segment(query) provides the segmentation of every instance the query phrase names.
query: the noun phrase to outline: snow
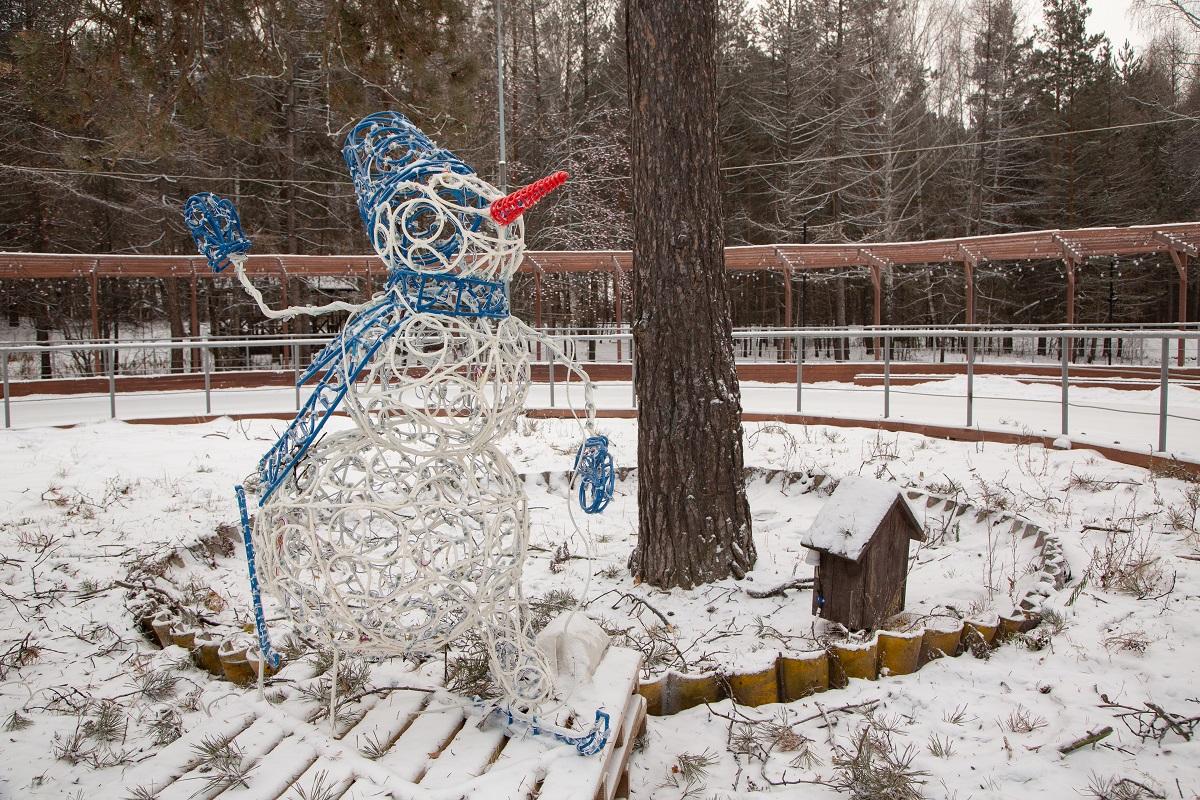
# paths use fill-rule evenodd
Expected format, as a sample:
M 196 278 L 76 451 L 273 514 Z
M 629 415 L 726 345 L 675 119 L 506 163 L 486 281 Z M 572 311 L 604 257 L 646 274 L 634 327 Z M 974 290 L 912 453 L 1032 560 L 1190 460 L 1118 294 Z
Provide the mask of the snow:
M 636 481 L 627 476 L 604 516 L 573 515 L 596 542 L 589 549 L 574 531 L 562 472 L 570 467 L 580 433 L 570 421 L 525 419 L 501 447 L 528 481 L 532 541 L 524 592 L 536 605 L 554 592 L 571 591 L 618 645 L 639 647 L 651 675 L 761 669 L 782 653 L 803 653 L 826 645 L 830 632 L 812 616 L 806 590 L 760 599 L 746 594 L 811 575 L 802 538 L 829 499 L 812 475 L 843 483 L 861 476 L 952 498 L 972 509 L 964 512 L 941 504 L 913 509 L 928 538 L 912 544 L 907 616 L 934 628 L 960 618 L 1006 613 L 1031 584 L 1032 541 L 1012 535 L 1007 519 L 1027 520 L 1057 535 L 1075 580 L 1044 599 L 1054 618 L 1022 643 L 1005 644 L 984 660 L 969 654 L 932 663 L 913 675 L 867 681 L 791 703 L 736 709 L 727 701 L 649 721 L 645 742 L 631 763 L 631 798 L 834 797 L 838 755 L 851 746 L 868 710 L 889 724 L 898 750 L 910 746 L 928 798 L 1087 797 L 1093 780 L 1136 779 L 1162 796 L 1190 800 L 1200 794 L 1200 743 L 1172 732 L 1142 741 L 1103 699 L 1140 709 L 1148 702 L 1188 718 L 1200 715 L 1194 668 L 1200 661 L 1199 487 L 1176 478 L 1105 460 L 1073 434 L 1073 449 L 949 441 L 866 429 L 755 423 L 746 425 L 746 463 L 757 471 L 747 487 L 759 560 L 746 581 L 725 580 L 682 592 L 634 584 L 625 565 L 637 534 Z M 191 600 L 222 624 L 234 629 L 251 621 L 241 547 L 225 553 L 205 546 L 218 526 L 237 521 L 231 488 L 249 472 L 283 425 L 282 421 L 223 419 L 198 425 L 160 426 L 112 422 L 0 432 L 0 730 L 16 711 L 31 724 L 1 733 L 0 798 L 124 797 L 139 766 L 72 763 L 55 755 L 103 699 L 117 704 L 127 729 L 114 743 L 87 742 L 97 753 L 151 768 L 153 717 L 169 707 L 196 740 L 216 733 L 257 702 L 255 693 L 216 680 L 182 661 L 179 647 L 159 651 L 137 633 L 121 582 L 136 578 Z M 794 735 L 759 758 L 744 754 L 729 737 L 742 729 L 716 714 L 789 725 Z M 600 420 L 619 467 L 634 463 L 637 431 L 632 421 Z M 713 757 L 698 792 L 672 772 L 681 755 L 707 752 Z M 1056 748 L 1107 724 L 1114 733 L 1096 745 L 1062 756 Z M 171 696 L 155 699 L 144 693 L 146 676 L 162 670 L 178 680 Z M 1105 566 L 1122 560 L 1145 564 L 1140 583 L 1119 580 Z M 375 668 L 378 681 L 409 673 L 382 663 Z M 808 762 L 792 746 L 803 739 L 816 761 Z M 277 608 L 267 607 L 273 633 L 282 628 Z M 951 745 L 949 758 L 933 754 L 934 740 Z M 793 389 L 767 387 L 763 395 L 789 396 Z M 554 557 L 565 543 L 571 559 Z
M 858 476 L 844 478 L 823 506 L 810 527 L 802 536 L 801 543 L 805 546 L 856 562 L 880 524 L 898 499 L 907 503 L 897 485 Z

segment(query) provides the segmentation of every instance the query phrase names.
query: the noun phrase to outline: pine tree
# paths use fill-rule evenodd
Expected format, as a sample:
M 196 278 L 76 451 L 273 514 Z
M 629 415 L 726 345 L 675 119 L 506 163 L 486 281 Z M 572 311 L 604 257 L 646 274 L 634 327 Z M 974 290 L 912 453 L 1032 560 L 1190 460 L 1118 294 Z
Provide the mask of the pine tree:
M 627 13 L 633 190 L 636 378 L 638 400 L 639 534 L 631 565 L 635 578 L 662 587 L 689 587 L 731 576 L 740 578 L 753 567 L 756 557 L 743 475 L 741 405 L 735 368 L 721 220 L 717 148 L 716 60 L 717 12 L 715 0 L 676 3 L 630 0 Z M 689 124 L 679 125 L 678 109 L 688 109 Z

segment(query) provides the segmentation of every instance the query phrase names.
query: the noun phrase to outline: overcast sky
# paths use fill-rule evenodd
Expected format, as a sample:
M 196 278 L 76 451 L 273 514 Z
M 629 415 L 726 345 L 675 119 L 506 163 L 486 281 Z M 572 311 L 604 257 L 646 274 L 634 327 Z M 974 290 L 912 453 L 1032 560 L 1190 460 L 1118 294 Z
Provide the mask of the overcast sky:
M 1088 21 L 1090 31 L 1096 33 L 1105 33 L 1117 49 L 1128 39 L 1138 50 L 1144 46 L 1148 38 L 1147 33 L 1140 23 L 1132 20 L 1128 12 L 1133 0 L 1091 0 L 1090 4 L 1092 11 Z M 1040 24 L 1042 4 L 1040 0 L 1025 0 L 1031 12 L 1031 18 Z

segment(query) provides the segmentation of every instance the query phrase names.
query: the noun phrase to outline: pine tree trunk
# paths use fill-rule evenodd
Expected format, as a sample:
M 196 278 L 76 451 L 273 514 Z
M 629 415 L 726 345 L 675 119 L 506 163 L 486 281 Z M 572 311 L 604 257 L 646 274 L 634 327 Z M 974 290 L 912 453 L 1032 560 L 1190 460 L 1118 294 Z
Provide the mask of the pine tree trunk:
M 633 189 L 636 385 L 639 407 L 639 537 L 631 562 L 634 577 L 660 587 L 689 587 L 731 576 L 739 578 L 752 568 L 756 557 L 744 484 L 740 393 L 734 365 L 730 301 L 724 261 L 717 153 L 716 0 L 663 3 L 656 0 L 629 0 L 627 23 Z

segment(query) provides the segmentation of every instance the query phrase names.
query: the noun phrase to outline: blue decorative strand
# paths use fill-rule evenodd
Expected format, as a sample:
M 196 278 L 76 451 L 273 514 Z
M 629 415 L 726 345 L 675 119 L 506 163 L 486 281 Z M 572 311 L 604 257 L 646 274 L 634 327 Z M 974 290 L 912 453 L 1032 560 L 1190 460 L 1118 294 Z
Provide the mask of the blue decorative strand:
M 394 287 L 404 297 L 415 312 L 437 314 L 456 317 L 478 317 L 503 319 L 510 315 L 508 285 L 503 282 L 441 274 L 419 272 L 405 269 L 391 270 L 387 286 Z
M 185 203 L 183 211 L 184 220 L 200 253 L 205 257 L 211 269 L 219 274 L 231 264 L 230 256 L 243 255 L 251 250 L 251 242 L 243 233 L 239 216 L 232 202 L 208 191 L 192 195 Z
M 606 436 L 596 435 L 587 438 L 578 451 L 574 466 L 575 477 L 579 479 L 578 502 L 583 511 L 588 514 L 600 513 L 608 506 L 614 494 L 615 484 L 615 472 L 613 460 L 608 448 L 610 442 Z
M 399 199 L 420 196 L 411 185 L 424 183 L 432 176 L 449 172 L 461 175 L 476 175 L 475 171 L 450 151 L 438 147 L 404 115 L 392 110 L 369 115 L 356 124 L 347 137 L 342 153 L 354 186 L 359 214 L 377 251 L 387 251 L 386 241 L 378 241 L 377 217 L 381 209 Z M 395 232 L 403 236 L 399 248 L 411 263 L 420 267 L 435 266 L 443 260 L 451 260 L 457 257 L 463 245 L 463 237 L 456 231 L 447 231 L 445 236 L 433 242 L 421 242 L 419 247 L 412 246 L 426 231 L 411 226 L 420 226 L 420 216 L 416 215 Z M 453 213 L 458 226 L 473 231 L 478 230 L 484 219 L 490 200 L 467 188 L 456 189 L 442 188 L 439 194 L 455 205 L 478 210 L 482 213 Z M 400 269 L 408 265 L 387 259 L 389 268 Z M 431 213 L 441 213 L 431 202 Z
M 592 728 L 586 733 L 580 734 L 564 729 L 552 724 L 543 723 L 538 717 L 521 712 L 510 706 L 488 708 L 486 702 L 477 700 L 476 704 L 485 709 L 485 716 L 494 716 L 500 718 L 505 728 L 510 734 L 516 732 L 527 732 L 534 736 L 548 736 L 562 743 L 573 746 L 581 756 L 592 756 L 602 751 L 606 745 L 610 734 L 610 715 L 602 710 L 597 710 Z
M 258 470 L 264 489 L 258 506 L 264 505 L 301 459 L 343 400 L 349 386 L 381 345 L 393 336 L 402 323 L 407 310 L 399 301 L 400 294 L 415 312 L 460 317 L 504 318 L 510 315 L 506 283 L 397 269 L 388 279 L 389 295 L 350 321 L 337 338 L 323 349 L 300 378 L 301 383 L 324 371 L 305 403 L 276 442 L 260 460 Z M 342 382 L 333 385 L 338 376 Z M 603 443 L 607 454 L 607 438 Z
M 387 323 L 387 314 L 379 313 L 370 325 L 354 336 L 347 339 L 343 361 L 339 366 L 328 369 L 304 405 L 275 444 L 260 461 L 258 469 L 264 488 L 259 507 L 263 506 L 303 457 L 344 398 L 350 384 L 365 367 L 381 345 L 395 334 L 403 322 L 401 318 Z M 386 324 L 385 328 L 372 340 L 367 335 Z M 339 375 L 343 379 L 336 387 L 329 384 Z
M 344 353 L 353 346 L 347 344 L 373 325 L 378 320 L 382 313 L 386 313 L 395 307 L 394 297 L 388 295 L 377 296 L 374 302 L 355 313 L 333 339 L 314 356 L 310 364 L 297 380 L 295 385 L 302 386 L 334 362 L 341 359 Z
M 251 534 L 251 529 L 244 487 L 237 484 L 235 491 L 239 508 L 251 590 L 260 652 L 266 664 L 276 670 L 282 661 L 280 655 L 271 648 L 263 608 L 257 574 L 254 549 Z

